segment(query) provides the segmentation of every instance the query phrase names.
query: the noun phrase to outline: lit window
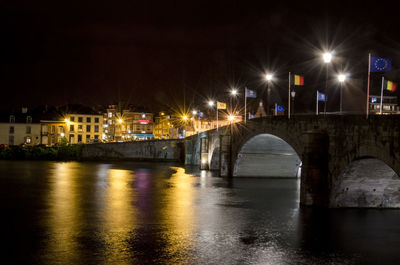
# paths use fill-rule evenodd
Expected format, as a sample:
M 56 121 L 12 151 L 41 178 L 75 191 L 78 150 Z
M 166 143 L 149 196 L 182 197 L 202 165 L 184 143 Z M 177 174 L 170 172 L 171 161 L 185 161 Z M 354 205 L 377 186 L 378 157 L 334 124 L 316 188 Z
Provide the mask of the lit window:
M 26 122 L 28 123 L 32 123 L 32 117 L 31 116 L 27 116 L 27 121 Z
M 25 141 L 26 144 L 30 144 L 32 141 L 31 137 L 27 137 L 26 136 Z
M 91 118 L 89 117 L 87 117 L 86 122 L 89 123 L 91 122 Z
M 146 115 L 144 114 L 142 114 L 142 118 L 146 118 Z
M 15 116 L 14 115 L 10 115 L 10 123 L 15 123 Z
M 78 117 L 78 122 L 83 122 L 83 117 Z
M 99 126 L 97 125 L 94 126 L 94 131 L 97 132 L 99 132 Z
M 108 118 L 112 118 L 113 115 L 112 112 L 109 112 L 108 114 Z

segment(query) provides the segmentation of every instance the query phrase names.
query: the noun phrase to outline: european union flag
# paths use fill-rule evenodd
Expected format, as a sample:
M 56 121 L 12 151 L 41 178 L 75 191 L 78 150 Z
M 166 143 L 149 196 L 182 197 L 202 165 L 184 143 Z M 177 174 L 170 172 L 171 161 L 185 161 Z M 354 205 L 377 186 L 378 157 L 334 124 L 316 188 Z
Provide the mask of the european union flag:
M 392 63 L 390 58 L 375 57 L 371 57 L 370 73 L 371 72 L 385 72 L 390 71 L 392 67 Z
M 245 96 L 248 98 L 256 98 L 256 92 L 255 90 L 251 90 L 246 88 L 246 91 Z
M 276 111 L 279 112 L 284 112 L 285 111 L 284 107 L 280 106 L 281 105 L 276 105 Z
M 317 93 L 317 97 L 318 101 L 325 101 L 323 102 L 327 101 L 327 95 L 319 92 L 318 90 Z

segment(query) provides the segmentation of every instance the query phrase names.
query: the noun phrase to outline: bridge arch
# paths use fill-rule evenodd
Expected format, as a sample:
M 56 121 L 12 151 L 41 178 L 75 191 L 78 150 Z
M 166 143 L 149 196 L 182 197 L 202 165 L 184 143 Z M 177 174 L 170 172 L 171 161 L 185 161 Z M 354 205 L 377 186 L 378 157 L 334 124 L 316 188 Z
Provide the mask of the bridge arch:
M 382 160 L 372 156 L 361 156 L 356 158 L 346 166 L 332 184 L 330 203 L 330 207 L 373 207 L 396 208 L 400 208 L 400 176 L 387 163 Z
M 287 134 L 280 137 L 270 133 L 258 132 L 252 134 L 249 136 L 242 139 L 234 148 L 236 152 L 233 155 L 233 176 L 260 177 L 300 177 L 301 171 L 301 152 L 299 149 L 300 144 L 286 139 L 290 139 Z M 292 143 L 291 145 L 288 141 Z

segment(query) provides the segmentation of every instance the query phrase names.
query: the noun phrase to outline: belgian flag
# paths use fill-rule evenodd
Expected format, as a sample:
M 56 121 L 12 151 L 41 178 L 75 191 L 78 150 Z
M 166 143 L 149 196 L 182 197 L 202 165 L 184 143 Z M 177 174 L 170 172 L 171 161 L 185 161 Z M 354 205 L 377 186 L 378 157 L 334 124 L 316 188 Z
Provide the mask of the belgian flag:
M 397 84 L 391 81 L 387 81 L 386 88 L 388 91 L 395 92 L 397 87 Z
M 303 86 L 304 84 L 304 76 L 298 75 L 294 75 L 294 85 L 297 86 Z

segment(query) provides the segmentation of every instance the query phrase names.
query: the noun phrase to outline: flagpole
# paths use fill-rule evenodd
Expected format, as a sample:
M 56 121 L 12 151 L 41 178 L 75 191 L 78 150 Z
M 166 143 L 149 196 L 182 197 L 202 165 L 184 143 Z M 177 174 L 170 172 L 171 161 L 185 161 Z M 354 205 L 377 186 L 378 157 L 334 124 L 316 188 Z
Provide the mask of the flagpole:
M 291 72 L 289 72 L 289 76 L 288 81 L 289 79 L 288 90 L 288 119 L 290 119 L 291 103 L 290 105 L 291 96 L 290 98 L 291 82 Z
M 316 105 L 316 115 L 318 115 L 318 93 L 319 93 L 317 89 Z
M 245 103 L 244 101 L 245 105 L 244 103 L 245 107 L 245 114 L 244 117 L 245 115 L 244 119 L 246 125 L 247 117 L 247 111 L 246 106 L 247 108 L 246 104 L 247 106 L 247 93 L 246 95 L 247 91 L 247 87 L 245 87 L 245 93 L 244 91 L 245 99 Z
M 368 120 L 369 112 L 369 101 L 370 85 L 370 72 L 371 68 L 370 70 L 371 62 L 371 53 L 369 53 L 369 58 L 368 62 L 369 60 L 368 67 L 368 76 L 367 91 L 366 108 L 366 117 Z
M 217 101 L 217 106 L 216 113 L 217 111 L 216 116 L 216 122 L 217 128 L 216 128 L 218 132 L 218 103 Z
M 277 116 L 277 103 L 275 103 L 275 106 L 274 115 Z
M 380 114 L 382 114 L 383 100 L 383 95 L 384 81 L 384 76 L 382 76 L 382 81 L 381 92 L 380 107 Z

